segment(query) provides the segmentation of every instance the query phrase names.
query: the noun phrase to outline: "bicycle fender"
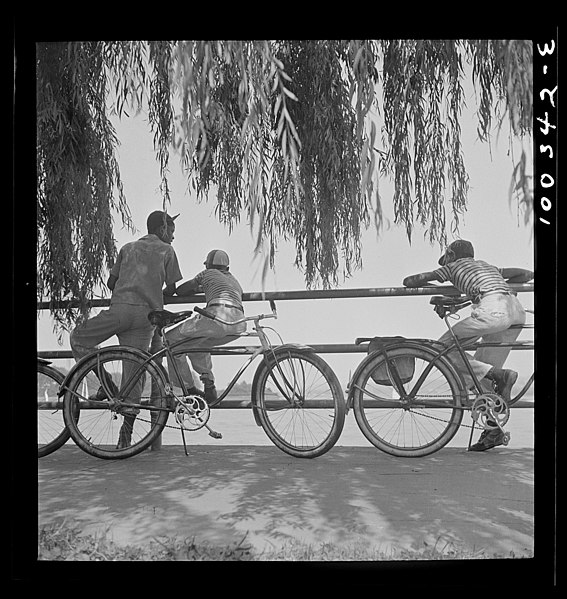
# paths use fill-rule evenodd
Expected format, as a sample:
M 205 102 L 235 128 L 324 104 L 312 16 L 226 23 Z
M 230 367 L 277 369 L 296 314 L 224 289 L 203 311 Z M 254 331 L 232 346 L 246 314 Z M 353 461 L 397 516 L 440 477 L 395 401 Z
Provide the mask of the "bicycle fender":
M 309 351 L 314 352 L 314 349 L 310 346 L 302 344 L 294 343 L 289 343 L 280 345 L 272 349 L 267 349 L 262 352 L 264 355 L 268 354 L 272 352 L 276 353 L 282 350 L 291 349 L 297 349 Z
M 267 349 L 262 352 L 263 359 L 265 362 L 267 357 L 273 352 L 278 353 L 287 349 L 298 349 L 300 350 L 314 352 L 313 348 L 309 346 L 301 344 L 290 343 L 284 344 L 273 349 Z M 254 375 L 251 392 L 251 403 L 254 419 L 257 426 L 262 426 L 257 414 L 258 410 L 255 404 L 256 391 L 259 368 L 258 366 Z
M 59 398 L 65 393 L 69 381 L 81 365 L 92 358 L 95 353 L 105 353 L 105 352 L 118 350 L 123 351 L 129 351 L 137 355 L 141 358 L 146 360 L 152 356 L 149 352 L 134 347 L 119 345 L 115 345 L 111 346 L 107 346 L 96 350 L 79 359 L 76 363 L 65 376 L 58 393 Z M 153 362 L 154 365 L 162 367 L 161 368 L 162 375 L 165 371 L 164 367 L 157 362 Z

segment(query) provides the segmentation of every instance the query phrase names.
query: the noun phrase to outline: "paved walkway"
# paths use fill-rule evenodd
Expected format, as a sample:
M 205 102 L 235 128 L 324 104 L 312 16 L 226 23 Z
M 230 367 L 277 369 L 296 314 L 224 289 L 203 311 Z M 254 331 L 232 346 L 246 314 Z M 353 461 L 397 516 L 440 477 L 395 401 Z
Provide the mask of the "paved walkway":
M 297 540 L 315 545 L 328 542 L 354 552 L 357 547 L 374 547 L 393 556 L 405 549 L 436 545 L 438 549 L 484 552 L 484 556 L 521 557 L 532 555 L 534 535 L 534 505 L 533 448 L 510 446 L 479 454 L 466 452 L 463 447 L 448 447 L 427 458 L 394 458 L 368 446 L 337 446 L 317 460 L 293 459 L 271 445 L 191 445 L 188 458 L 180 445 L 164 445 L 160 451 L 148 452 L 125 461 L 108 461 L 92 458 L 71 444 L 38 461 L 40 526 L 63 519 L 80 524 L 85 534 L 107 532 L 108 537 L 121 544 L 143 544 L 154 538 L 177 537 L 226 544 L 243 539 L 258 551 L 285 546 Z

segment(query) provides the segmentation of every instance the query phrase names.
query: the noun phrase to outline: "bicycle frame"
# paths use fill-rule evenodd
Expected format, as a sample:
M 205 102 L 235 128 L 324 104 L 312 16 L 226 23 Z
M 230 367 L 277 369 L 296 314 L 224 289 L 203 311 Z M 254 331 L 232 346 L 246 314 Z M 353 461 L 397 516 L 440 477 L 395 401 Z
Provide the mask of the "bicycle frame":
M 232 378 L 223 392 L 219 397 L 217 403 L 220 403 L 230 392 L 241 376 L 258 356 L 274 348 L 259 321 L 264 318 L 277 317 L 274 309 L 272 314 L 263 314 L 255 316 L 243 318 L 230 323 L 217 317 L 216 320 L 225 324 L 238 324 L 244 322 L 254 322 L 254 327 L 255 333 L 244 333 L 235 335 L 235 339 L 243 337 L 258 337 L 261 343 L 260 347 L 254 348 L 250 346 L 235 346 L 223 347 L 225 355 L 250 355 Z M 175 362 L 174 357 L 191 353 L 205 353 L 215 349 L 215 345 L 209 348 L 185 348 L 181 349 L 181 346 L 187 343 L 189 339 L 181 339 L 173 343 L 168 342 L 166 334 L 161 334 L 164 344 L 163 348 L 151 356 L 151 360 L 159 360 L 165 355 L 168 359 L 168 366 L 171 365 L 181 386 L 184 395 L 187 395 L 187 389 Z M 205 312 L 198 309 L 196 311 L 203 313 Z M 173 351 L 179 347 L 179 351 Z M 194 337 L 189 340 L 197 339 Z M 176 326 L 182 323 L 176 323 Z
M 438 340 L 424 339 L 408 339 L 404 341 L 395 342 L 379 351 L 384 355 L 387 368 L 391 374 L 393 384 L 403 401 L 412 401 L 423 381 L 438 360 L 445 360 L 461 380 L 464 390 L 468 390 L 462 375 L 453 365 L 452 359 L 447 355 L 456 349 L 464 362 L 473 381 L 474 386 L 479 395 L 485 393 L 478 378 L 473 371 L 465 350 L 477 349 L 481 347 L 512 347 L 528 349 L 533 349 L 533 342 L 470 342 L 474 339 L 478 339 L 478 336 L 472 336 L 459 340 L 454 333 L 447 314 L 444 319 L 454 341 L 449 345 L 441 344 Z M 389 359 L 388 351 L 394 348 L 405 346 L 413 342 L 421 346 L 426 345 L 430 346 L 434 355 L 432 360 L 422 373 L 410 391 L 406 392 L 394 362 Z M 522 389 L 514 398 L 514 402 L 518 400 L 527 392 L 534 380 L 533 372 Z M 352 389 L 350 389 L 347 401 L 347 410 L 352 407 Z M 533 325 L 512 325 L 512 328 L 531 329 Z M 358 370 L 352 375 L 352 380 L 356 380 Z M 464 410 L 470 409 L 469 405 L 460 407 Z
M 235 335 L 235 339 L 242 337 L 258 337 L 261 343 L 260 347 L 244 346 L 236 346 L 222 347 L 224 355 L 250 355 L 229 382 L 224 391 L 219 396 L 216 405 L 226 398 L 234 386 L 256 357 L 270 351 L 286 347 L 299 347 L 306 348 L 306 346 L 295 344 L 284 344 L 274 347 L 259 321 L 265 318 L 277 318 L 275 304 L 271 301 L 272 314 L 262 314 L 244 318 L 231 322 L 225 321 L 215 316 L 216 320 L 224 324 L 238 324 L 244 322 L 254 322 L 254 331 Z M 161 361 L 163 357 L 168 357 L 168 366 L 171 365 L 179 382 L 184 396 L 188 395 L 188 390 L 178 370 L 174 357 L 194 353 L 205 353 L 221 347 L 216 345 L 208 348 L 180 348 L 189 341 L 197 338 L 181 339 L 172 343 L 167 340 L 166 334 L 161 333 L 164 344 L 162 348 L 153 354 L 145 352 L 144 360 L 126 383 L 119 395 L 126 397 L 135 383 L 140 372 L 144 370 L 149 361 L 159 366 L 162 372 L 168 393 L 173 394 L 171 378 L 162 366 Z M 106 388 L 105 378 L 99 370 L 101 384 L 110 398 L 111 396 L 110 390 Z M 123 407 L 134 407 L 137 405 L 122 401 L 117 397 Z M 195 307 L 195 311 L 204 315 L 209 314 L 205 311 Z M 185 321 L 181 321 L 170 326 L 172 327 L 178 325 Z M 154 410 L 162 410 L 166 408 L 155 407 Z

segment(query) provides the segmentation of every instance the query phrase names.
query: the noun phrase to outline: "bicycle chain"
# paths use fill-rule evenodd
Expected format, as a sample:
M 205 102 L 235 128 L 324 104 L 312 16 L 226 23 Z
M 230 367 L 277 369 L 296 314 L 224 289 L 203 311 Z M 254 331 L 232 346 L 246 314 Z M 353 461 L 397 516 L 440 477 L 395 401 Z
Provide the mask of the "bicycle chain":
M 422 413 L 409 409 L 408 411 L 414 414 L 434 420 L 446 423 L 450 422 L 445 419 L 440 418 L 427 414 Z M 169 428 L 181 430 L 180 426 L 165 424 L 163 428 Z M 452 395 L 448 396 L 430 395 L 423 395 L 419 397 L 453 397 Z M 461 427 L 469 428 L 473 429 L 473 425 L 461 423 Z M 149 421 L 143 418 L 137 418 L 141 421 L 151 424 L 151 420 Z
M 429 414 L 422 413 L 413 411 L 411 408 L 407 410 L 414 414 L 434 420 L 449 424 L 448 420 L 436 417 Z M 453 395 L 419 395 L 420 398 L 453 398 Z M 472 429 L 475 425 L 469 425 L 461 422 L 460 426 L 466 428 Z M 465 408 L 466 410 L 466 406 L 462 406 Z
M 163 428 L 174 428 L 180 430 L 181 430 L 182 427 L 180 426 L 165 424 Z M 151 420 L 148 421 L 148 420 L 144 418 L 138 417 L 137 420 L 150 424 L 152 424 Z M 175 411 L 171 411 L 172 415 L 174 412 Z
M 414 414 L 434 420 L 449 424 L 448 420 L 436 417 L 431 415 L 413 411 L 412 409 L 408 409 L 408 411 Z M 472 429 L 474 425 L 471 425 L 465 424 L 461 422 L 460 427 L 470 428 Z

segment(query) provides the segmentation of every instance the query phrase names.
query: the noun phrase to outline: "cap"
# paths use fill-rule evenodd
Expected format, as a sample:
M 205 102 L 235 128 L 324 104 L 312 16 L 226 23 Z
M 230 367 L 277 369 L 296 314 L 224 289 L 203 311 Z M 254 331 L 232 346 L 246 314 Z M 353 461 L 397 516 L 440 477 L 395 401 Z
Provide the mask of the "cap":
M 451 261 L 461 258 L 469 257 L 474 258 L 474 249 L 472 243 L 466 240 L 454 240 L 447 248 L 444 254 L 439 258 L 438 264 L 444 266 L 448 258 Z
M 164 224 L 164 220 L 168 224 L 173 224 L 175 220 L 179 215 L 171 216 L 165 212 L 160 210 L 152 212 L 147 219 L 147 229 L 152 231 L 157 229 Z
M 204 263 L 205 265 L 214 266 L 218 266 L 229 267 L 229 258 L 228 254 L 224 251 L 219 249 L 214 249 L 209 252 Z

